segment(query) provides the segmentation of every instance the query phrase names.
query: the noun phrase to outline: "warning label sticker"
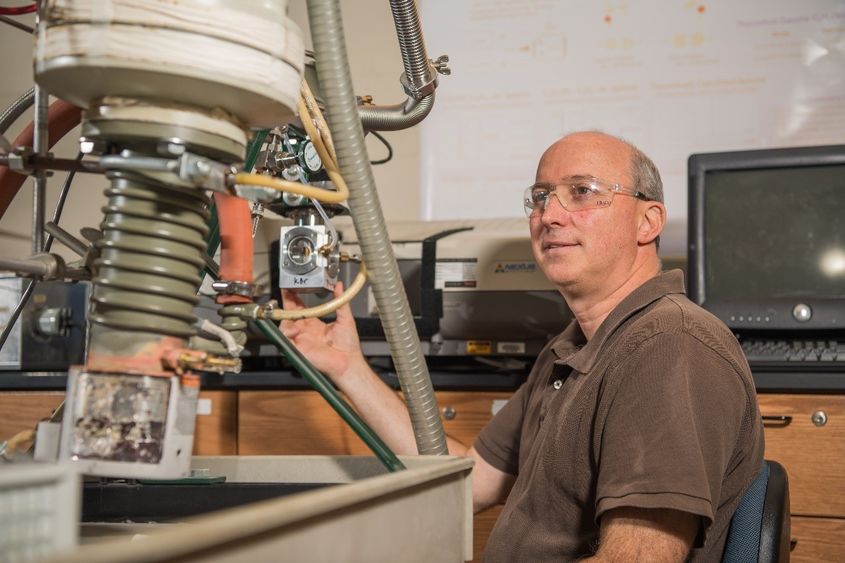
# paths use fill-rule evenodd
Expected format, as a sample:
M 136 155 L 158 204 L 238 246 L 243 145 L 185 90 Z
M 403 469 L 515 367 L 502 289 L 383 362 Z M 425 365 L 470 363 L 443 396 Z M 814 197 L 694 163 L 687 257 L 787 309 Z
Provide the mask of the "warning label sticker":
M 467 354 L 474 355 L 490 355 L 492 352 L 492 342 L 488 341 L 467 341 L 466 345 L 467 349 Z
M 435 289 L 454 288 L 475 288 L 477 285 L 477 259 L 438 259 L 435 268 Z
M 499 341 L 501 342 L 497 342 L 496 349 L 498 354 L 525 354 L 526 346 L 524 342 L 503 342 Z

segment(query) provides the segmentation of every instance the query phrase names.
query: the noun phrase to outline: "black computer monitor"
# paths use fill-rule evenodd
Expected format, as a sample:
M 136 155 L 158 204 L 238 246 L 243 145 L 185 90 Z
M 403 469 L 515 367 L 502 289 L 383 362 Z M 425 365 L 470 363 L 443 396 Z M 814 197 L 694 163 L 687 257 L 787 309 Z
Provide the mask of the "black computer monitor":
M 690 298 L 717 316 L 731 328 L 738 330 L 800 330 L 815 331 L 845 328 L 845 145 L 699 154 L 689 157 L 689 211 L 688 262 Z

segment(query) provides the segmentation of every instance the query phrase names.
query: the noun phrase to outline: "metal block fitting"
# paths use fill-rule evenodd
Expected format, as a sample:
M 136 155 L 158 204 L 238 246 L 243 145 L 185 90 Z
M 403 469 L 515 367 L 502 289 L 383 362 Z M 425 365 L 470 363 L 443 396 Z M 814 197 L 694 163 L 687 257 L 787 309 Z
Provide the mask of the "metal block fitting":
M 8 161 L 8 167 L 15 172 L 28 175 L 34 171 L 28 164 L 30 158 L 33 154 L 32 147 L 16 147 L 12 152 L 7 155 Z

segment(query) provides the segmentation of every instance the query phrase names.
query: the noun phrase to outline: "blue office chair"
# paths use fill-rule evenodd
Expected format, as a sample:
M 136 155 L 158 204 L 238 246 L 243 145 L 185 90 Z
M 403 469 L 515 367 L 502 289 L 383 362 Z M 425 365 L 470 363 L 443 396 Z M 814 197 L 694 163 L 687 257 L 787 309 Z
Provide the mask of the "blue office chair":
M 722 563 L 780 563 L 789 561 L 790 545 L 790 510 L 787 474 L 783 466 L 774 461 L 764 460 L 762 469 L 742 498 L 731 521 Z

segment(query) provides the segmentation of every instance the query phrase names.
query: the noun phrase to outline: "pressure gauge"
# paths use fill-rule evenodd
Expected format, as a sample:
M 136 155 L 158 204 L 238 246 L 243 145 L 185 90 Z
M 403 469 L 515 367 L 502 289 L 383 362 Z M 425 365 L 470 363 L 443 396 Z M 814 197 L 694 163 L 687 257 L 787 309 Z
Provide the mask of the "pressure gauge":
M 311 173 L 319 171 L 322 167 L 322 161 L 316 149 L 311 141 L 306 141 L 300 154 L 302 163 Z

